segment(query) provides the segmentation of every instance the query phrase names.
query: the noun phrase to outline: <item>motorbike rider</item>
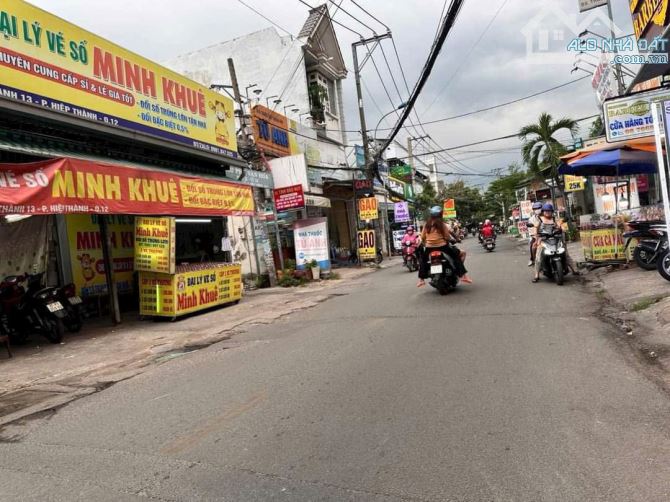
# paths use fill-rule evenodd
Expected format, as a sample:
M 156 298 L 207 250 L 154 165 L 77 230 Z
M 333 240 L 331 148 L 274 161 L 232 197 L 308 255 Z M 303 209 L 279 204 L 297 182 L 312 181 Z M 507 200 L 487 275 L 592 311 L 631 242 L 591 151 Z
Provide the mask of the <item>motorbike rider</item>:
M 414 227 L 410 225 L 407 229 L 401 241 L 401 245 L 403 249 L 409 243 L 411 247 L 410 248 L 414 254 L 420 243 L 420 236 L 415 231 Z
M 433 206 L 430 210 L 430 217 L 423 229 L 421 236 L 421 241 L 424 247 L 420 257 L 419 266 L 419 281 L 416 287 L 423 287 L 425 284 L 425 279 L 429 277 L 429 265 L 427 257 L 429 256 L 431 251 L 442 251 L 449 255 L 454 261 L 456 268 L 456 273 L 464 283 L 471 284 L 472 280 L 468 275 L 464 263 L 466 253 L 462 251 L 450 244 L 452 237 L 451 233 L 442 216 L 444 209 L 440 206 Z
M 482 228 L 480 232 L 481 235 L 483 239 L 493 238 L 494 240 L 496 237 L 496 233 L 494 228 L 490 219 L 486 219 Z
M 527 267 L 532 267 L 535 262 L 536 245 L 538 230 L 541 222 L 540 217 L 542 210 L 543 205 L 542 202 L 537 201 L 532 204 L 533 213 L 527 222 L 534 224 L 533 226 L 528 228 L 530 239 L 529 247 L 530 255 L 530 260 Z
M 539 216 L 539 224 L 537 228 L 536 241 L 537 250 L 535 256 L 533 284 L 539 281 L 542 266 L 543 252 L 543 247 L 541 246 L 542 238 L 540 235 L 540 229 L 542 225 L 551 225 L 558 226 L 560 225 L 554 216 L 554 207 L 552 203 L 547 203 L 542 206 L 542 210 Z M 574 261 L 569 254 L 566 246 L 565 254 L 567 265 L 574 275 L 579 275 Z

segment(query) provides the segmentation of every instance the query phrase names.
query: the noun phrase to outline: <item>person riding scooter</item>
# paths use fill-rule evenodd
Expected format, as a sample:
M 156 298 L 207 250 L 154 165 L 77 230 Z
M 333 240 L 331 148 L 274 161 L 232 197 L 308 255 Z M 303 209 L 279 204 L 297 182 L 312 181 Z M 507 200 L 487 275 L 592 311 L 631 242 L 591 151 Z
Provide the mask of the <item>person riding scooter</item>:
M 491 221 L 491 220 L 487 219 L 484 223 L 480 232 L 480 234 L 483 240 L 484 239 L 493 238 L 495 241 L 496 235 L 496 233 Z
M 430 209 L 430 217 L 423 229 L 421 236 L 421 241 L 424 248 L 421 253 L 419 259 L 419 281 L 416 287 L 423 287 L 425 284 L 425 279 L 429 277 L 429 264 L 427 259 L 431 251 L 441 251 L 449 255 L 453 259 L 457 269 L 456 272 L 464 283 L 470 284 L 473 282 L 468 275 L 464 265 L 466 253 L 449 244 L 452 238 L 450 230 L 443 220 L 442 213 L 443 210 L 441 206 L 435 206 Z
M 420 244 L 420 237 L 415 231 L 414 226 L 409 226 L 406 231 L 401 241 L 402 252 L 403 256 L 403 262 L 406 266 L 407 264 L 408 257 L 413 255 L 416 256 L 417 250 Z
M 527 222 L 533 225 L 528 227 L 528 231 L 530 238 L 529 248 L 530 254 L 530 260 L 527 266 L 531 267 L 535 264 L 536 244 L 536 239 L 538 231 L 540 224 L 540 216 L 542 212 L 542 202 L 537 201 L 532 204 L 533 213 Z
M 552 203 L 547 203 L 542 206 L 542 211 L 539 217 L 539 224 L 537 228 L 536 245 L 537 250 L 535 256 L 534 277 L 532 281 L 533 283 L 537 283 L 540 278 L 540 274 L 542 270 L 543 248 L 541 245 L 542 239 L 541 234 L 543 225 L 552 225 L 559 228 L 561 227 L 554 216 L 554 207 Z M 579 275 L 574 261 L 569 254 L 566 247 L 565 253 L 566 261 L 568 268 L 572 271 L 573 275 Z

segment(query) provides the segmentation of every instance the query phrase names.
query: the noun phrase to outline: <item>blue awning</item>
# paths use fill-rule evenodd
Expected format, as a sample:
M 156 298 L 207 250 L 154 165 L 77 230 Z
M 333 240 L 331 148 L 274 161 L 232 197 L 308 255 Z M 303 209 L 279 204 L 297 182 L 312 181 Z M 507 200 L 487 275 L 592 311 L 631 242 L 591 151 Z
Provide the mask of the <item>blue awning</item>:
M 581 176 L 623 176 L 654 173 L 658 171 L 656 153 L 625 148 L 616 148 L 618 149 L 598 151 L 574 161 L 562 164 L 559 168 L 559 174 Z

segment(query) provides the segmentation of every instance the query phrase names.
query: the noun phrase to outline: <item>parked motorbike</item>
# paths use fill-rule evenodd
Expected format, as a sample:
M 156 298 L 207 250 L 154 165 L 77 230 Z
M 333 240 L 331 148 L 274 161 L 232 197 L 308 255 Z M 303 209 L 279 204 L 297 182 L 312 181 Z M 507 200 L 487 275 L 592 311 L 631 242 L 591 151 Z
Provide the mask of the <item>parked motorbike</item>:
M 670 249 L 668 245 L 668 235 L 666 230 L 662 224 L 658 230 L 662 233 L 661 241 L 662 239 L 662 249 L 661 254 L 656 262 L 657 270 L 662 277 L 668 281 L 670 281 Z
M 561 227 L 557 225 L 541 224 L 537 234 L 542 238 L 541 246 L 543 247 L 541 270 L 547 278 L 554 279 L 559 286 L 564 284 L 564 275 L 568 272 L 566 251 L 563 233 Z M 535 226 L 531 223 L 527 223 L 531 227 Z
M 430 284 L 433 288 L 437 289 L 440 295 L 445 295 L 457 286 L 459 280 L 456 273 L 456 268 L 453 259 L 443 251 L 435 250 L 430 252 L 427 258 L 430 264 L 430 276 L 431 274 Z
M 63 319 L 63 323 L 66 329 L 72 333 L 76 333 L 80 331 L 83 325 L 83 320 L 81 312 L 82 299 L 76 293 L 76 288 L 74 284 L 70 283 L 61 288 L 58 289 L 58 299 L 64 307 L 67 313 L 67 314 Z
M 645 270 L 653 270 L 657 268 L 657 261 L 667 248 L 667 241 L 664 237 L 665 226 L 662 222 L 656 221 L 642 222 L 632 221 L 627 224 L 633 229 L 623 234 L 626 239 L 624 251 L 625 253 L 633 240 L 637 238 L 638 242 L 633 252 L 633 256 L 636 263 L 639 267 Z
M 414 272 L 418 270 L 419 264 L 416 252 L 417 250 L 415 245 L 409 242 L 405 242 L 402 247 L 403 263 L 404 266 L 407 267 L 410 272 Z
M 58 298 L 58 289 L 50 287 L 44 288 L 41 285 L 42 274 L 26 274 L 22 276 L 8 276 L 0 284 L 0 301 L 3 311 L 6 315 L 11 338 L 20 343 L 26 341 L 30 334 L 34 333 L 41 334 L 52 343 L 61 343 L 64 332 L 63 320 L 67 315 L 67 311 Z M 23 282 L 27 282 L 27 289 L 22 286 Z
M 349 262 L 349 263 L 353 264 L 357 264 L 359 263 L 359 259 L 358 252 L 356 248 L 353 248 L 350 253 Z M 384 259 L 381 249 L 377 248 L 375 263 L 378 264 L 382 263 Z
M 493 252 L 495 248 L 496 244 L 496 242 L 494 238 L 490 237 L 486 238 L 485 238 L 482 244 L 484 248 L 485 248 L 487 252 Z

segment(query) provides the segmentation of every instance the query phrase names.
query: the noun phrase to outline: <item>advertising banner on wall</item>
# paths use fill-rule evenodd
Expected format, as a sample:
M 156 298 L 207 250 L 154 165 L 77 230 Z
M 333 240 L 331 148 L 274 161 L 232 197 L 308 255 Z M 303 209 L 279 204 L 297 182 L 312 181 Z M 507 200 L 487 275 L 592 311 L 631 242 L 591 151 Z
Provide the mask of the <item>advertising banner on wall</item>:
M 528 200 L 524 200 L 520 202 L 520 213 L 521 219 L 525 219 L 523 220 L 529 219 L 532 215 L 532 201 Z
M 654 133 L 654 128 L 650 104 L 670 100 L 670 89 L 661 89 L 609 100 L 603 104 L 606 133 L 608 142 L 619 141 L 643 137 L 651 137 Z
M 61 19 L 22 0 L 3 0 L 0 15 L 0 96 L 18 102 L 48 109 L 87 121 L 145 134 L 219 155 L 238 157 L 232 100 Z
M 311 219 L 301 220 L 294 222 L 294 239 L 296 258 L 296 265 L 298 269 L 305 269 L 312 260 L 316 260 L 321 269 L 330 269 L 330 260 L 328 230 L 327 218 L 313 218 Z
M 266 107 L 261 105 L 257 105 L 253 107 L 251 114 L 252 125 L 254 133 L 254 139 L 258 148 L 263 150 L 265 153 L 280 157 L 291 155 L 288 132 L 288 120 L 285 116 Z
M 635 178 L 631 178 L 630 185 L 627 180 L 622 179 L 617 181 L 615 178 L 596 178 L 597 182 L 593 183 L 593 190 L 597 214 L 608 214 L 612 215 L 616 214 L 617 209 L 621 211 L 640 207 L 639 195 Z
M 277 212 L 287 211 L 288 210 L 303 209 L 305 206 L 305 200 L 302 185 L 295 185 L 287 187 L 275 189 L 273 191 L 275 207 Z
M 376 235 L 374 230 L 364 230 L 360 231 L 357 231 L 357 248 L 360 261 L 371 260 L 376 259 Z
M 102 242 L 96 215 L 66 215 L 67 236 L 69 245 L 70 263 L 72 274 L 72 280 L 80 296 L 87 297 L 107 294 L 107 287 L 102 247 Z M 119 216 L 111 216 L 108 226 L 112 247 L 112 260 L 115 279 L 119 293 L 127 293 L 133 290 L 134 222 L 132 216 Z
M 446 199 L 444 202 L 444 209 L 443 218 L 446 220 L 453 219 L 457 218 L 455 199 Z
M 251 188 L 247 186 L 166 172 L 140 169 L 74 159 L 58 159 L 24 164 L 4 164 L 0 166 L 0 214 L 66 214 L 70 213 L 91 214 L 182 215 L 241 216 L 254 214 L 254 202 Z
M 358 200 L 359 215 L 359 219 L 362 221 L 374 220 L 378 218 L 378 202 L 376 197 L 365 197 Z
M 135 217 L 135 255 L 134 270 L 140 271 L 175 274 L 175 254 L 176 228 L 175 217 Z
M 397 223 L 403 223 L 411 221 L 410 211 L 409 210 L 409 206 L 407 202 L 402 201 L 394 203 L 394 221 Z

